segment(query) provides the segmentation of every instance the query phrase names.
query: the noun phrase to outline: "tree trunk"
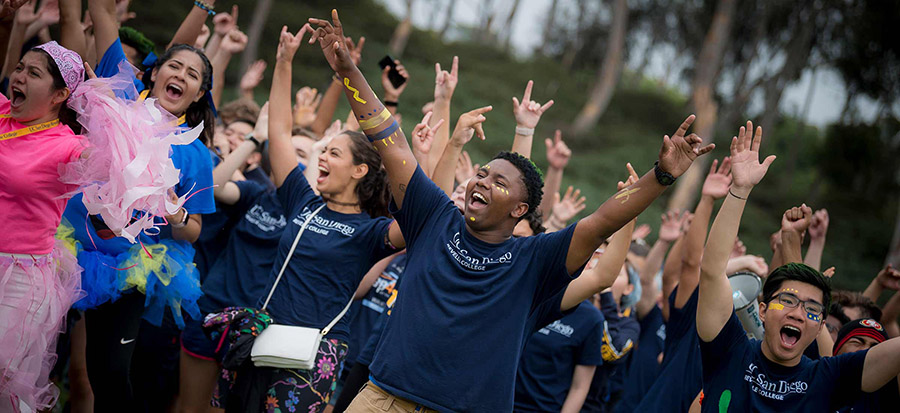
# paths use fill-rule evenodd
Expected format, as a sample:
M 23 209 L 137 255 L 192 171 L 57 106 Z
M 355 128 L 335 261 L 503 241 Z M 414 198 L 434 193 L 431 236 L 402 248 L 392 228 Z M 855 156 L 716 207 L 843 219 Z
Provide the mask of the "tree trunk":
M 544 27 L 543 34 L 542 43 L 540 47 L 540 54 L 545 55 L 549 52 L 548 51 L 550 40 L 550 35 L 553 31 L 555 25 L 558 2 L 558 0 L 552 0 L 550 7 L 547 13 L 547 19 L 546 23 Z
M 501 33 L 503 34 L 504 42 L 504 50 L 509 52 L 510 48 L 510 44 L 512 32 L 512 23 L 514 19 L 521 0 L 514 0 L 512 7 L 508 15 Z
M 258 52 L 263 30 L 272 6 L 273 0 L 258 0 L 255 7 L 247 33 L 248 39 L 248 43 L 246 49 L 242 54 L 240 63 L 241 73 L 245 72 L 250 65 L 258 58 Z
M 566 46 L 566 50 L 561 60 L 561 63 L 566 72 L 570 72 L 575 60 L 576 55 L 580 52 L 582 43 L 581 39 L 587 17 L 587 11 L 586 2 L 582 1 L 578 1 L 578 17 L 576 29 L 576 35 L 574 40 Z
M 717 104 L 714 98 L 714 93 L 725 50 L 729 43 L 731 27 L 736 7 L 736 0 L 718 0 L 711 26 L 706 35 L 695 65 L 696 69 L 692 89 L 692 101 L 697 117 L 693 125 L 693 131 L 703 138 L 705 143 L 713 142 L 717 111 Z M 686 209 L 694 200 L 704 177 L 703 172 L 708 164 L 710 156 L 706 156 L 699 159 L 679 180 L 668 206 L 671 209 Z
M 412 30 L 412 22 L 411 24 L 412 10 L 414 0 L 407 0 L 407 15 L 398 25 L 395 30 L 389 43 L 389 51 L 394 58 L 398 58 L 401 57 L 405 48 Z
M 609 41 L 601 68 L 598 73 L 597 80 L 586 103 L 574 121 L 573 134 L 580 135 L 595 127 L 608 105 L 619 79 L 623 63 L 623 53 L 627 22 L 628 8 L 626 0 L 615 0 L 613 8 L 613 15 L 612 26 Z
M 452 23 L 453 19 L 454 6 L 458 2 L 455 0 L 449 0 L 447 5 L 445 9 L 445 13 L 444 21 L 443 25 L 439 32 L 439 37 L 443 40 Z

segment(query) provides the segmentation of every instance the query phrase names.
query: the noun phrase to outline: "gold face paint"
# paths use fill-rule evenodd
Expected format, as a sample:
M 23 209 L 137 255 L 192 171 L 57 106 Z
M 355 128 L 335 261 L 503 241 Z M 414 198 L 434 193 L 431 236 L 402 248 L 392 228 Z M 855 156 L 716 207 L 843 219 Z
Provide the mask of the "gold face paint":
M 617 200 L 621 199 L 621 204 L 625 204 L 630 198 L 630 194 L 631 195 L 638 192 L 641 188 L 637 187 L 639 188 L 626 189 L 628 188 L 622 190 L 618 195 L 616 195 L 614 199 L 618 199 Z
M 773 303 L 768 307 L 772 310 L 784 310 L 784 305 L 783 305 L 779 303 Z
M 367 101 L 359 97 L 359 90 L 350 86 L 350 82 L 349 78 L 345 77 L 343 81 L 344 84 L 346 88 L 352 92 L 353 92 L 353 99 L 361 103 L 366 105 Z
M 406 165 L 406 161 L 404 159 L 402 162 L 403 165 Z
M 475 220 L 475 218 L 474 217 L 470 217 L 470 221 L 474 222 Z
M 779 292 L 788 292 L 792 293 L 799 294 L 799 291 L 795 289 L 791 288 L 784 288 Z

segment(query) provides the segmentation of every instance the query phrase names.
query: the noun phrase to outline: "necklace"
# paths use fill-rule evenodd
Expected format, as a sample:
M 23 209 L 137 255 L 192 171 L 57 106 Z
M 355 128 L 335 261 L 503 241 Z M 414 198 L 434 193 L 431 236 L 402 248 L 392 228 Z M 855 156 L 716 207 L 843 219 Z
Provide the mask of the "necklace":
M 322 197 L 327 202 L 329 202 L 335 204 L 339 206 L 351 207 L 360 205 L 359 202 L 351 203 L 337 201 L 332 199 Z

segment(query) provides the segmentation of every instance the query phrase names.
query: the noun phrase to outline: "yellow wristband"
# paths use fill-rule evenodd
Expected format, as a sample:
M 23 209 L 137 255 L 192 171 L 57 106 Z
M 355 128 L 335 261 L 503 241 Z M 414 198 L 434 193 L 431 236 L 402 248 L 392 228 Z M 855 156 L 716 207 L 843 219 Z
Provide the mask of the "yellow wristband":
M 377 127 L 391 118 L 390 112 L 385 108 L 382 112 L 369 119 L 365 120 L 359 120 L 359 124 L 362 130 L 367 130 L 377 128 Z

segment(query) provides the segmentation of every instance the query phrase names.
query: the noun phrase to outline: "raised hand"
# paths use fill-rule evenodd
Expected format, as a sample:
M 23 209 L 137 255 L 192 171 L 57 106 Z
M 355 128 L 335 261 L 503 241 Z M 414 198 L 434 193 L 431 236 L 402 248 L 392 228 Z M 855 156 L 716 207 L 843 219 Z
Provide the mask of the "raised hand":
M 266 141 L 268 138 L 268 134 L 269 104 L 267 101 L 262 107 L 259 113 L 254 129 L 253 133 L 253 137 L 259 141 L 260 143 Z
M 345 71 L 351 70 L 356 67 L 352 57 L 345 43 L 346 40 L 343 33 L 343 28 L 339 19 L 337 9 L 332 9 L 332 23 L 322 19 L 310 18 L 308 23 L 317 26 L 312 35 L 309 41 L 310 45 L 318 41 L 324 56 L 333 70 L 337 73 L 341 73 Z
M 687 217 L 688 216 L 684 213 L 679 214 L 677 210 L 671 210 L 666 213 L 661 215 L 661 225 L 659 231 L 659 239 L 668 242 L 674 242 L 682 235 L 682 226 Z
M 58 0 L 45 0 L 41 5 L 37 13 L 38 15 L 38 21 L 45 27 L 59 23 L 60 18 L 59 5 Z
M 664 171 L 672 175 L 677 178 L 685 172 L 691 165 L 696 158 L 709 152 L 716 146 L 713 144 L 701 147 L 702 139 L 696 134 L 685 135 L 688 129 L 695 119 L 695 115 L 690 115 L 681 125 L 674 135 L 671 138 L 666 134 L 663 139 L 663 144 L 660 150 L 659 157 L 659 166 Z
M 552 99 L 542 105 L 539 103 L 531 100 L 531 96 L 533 85 L 533 81 L 529 80 L 526 86 L 521 102 L 515 97 L 512 98 L 513 102 L 513 112 L 518 126 L 521 127 L 533 129 L 537 126 L 543 113 L 555 103 Z
M 822 272 L 823 276 L 824 276 L 829 279 L 833 277 L 836 271 L 836 268 L 833 266 Z
M 573 218 L 585 208 L 586 197 L 582 196 L 580 189 L 574 189 L 573 193 L 573 186 L 569 186 L 561 200 L 558 193 L 554 193 L 555 201 L 552 208 L 552 215 L 564 224 L 571 220 Z
M 384 91 L 384 99 L 390 101 L 397 101 L 399 97 L 403 92 L 409 83 L 409 75 L 404 66 L 400 62 L 399 60 L 394 60 L 395 63 L 400 76 L 407 80 L 401 85 L 395 88 L 389 78 L 388 74 L 391 69 L 390 66 L 386 66 L 382 71 L 381 77 L 381 81 Z
M 345 37 L 345 44 L 347 47 L 354 64 L 358 66 L 360 64 L 362 51 L 366 40 L 365 37 L 360 37 L 358 42 L 354 43 L 351 37 Z
M 451 137 L 451 143 L 462 146 L 469 142 L 474 135 L 478 135 L 481 140 L 485 140 L 485 137 L 482 124 L 486 119 L 484 114 L 492 110 L 492 106 L 486 106 L 465 113 L 461 115 L 455 127 L 455 129 Z
M 226 12 L 219 12 L 213 17 L 214 33 L 220 36 L 225 36 L 233 30 L 237 29 L 238 5 L 234 4 L 232 8 L 232 12 L 230 14 Z
M 571 156 L 571 151 L 562 139 L 562 135 L 560 130 L 556 130 L 553 140 L 549 139 L 545 139 L 545 143 L 548 163 L 550 167 L 560 170 L 565 168 Z
M 413 148 L 422 154 L 427 154 L 430 152 L 432 144 L 434 140 L 434 136 L 437 130 L 445 120 L 441 119 L 434 125 L 429 127 L 429 123 L 433 113 L 429 111 L 423 118 L 421 122 L 414 127 L 411 138 Z
M 769 167 L 776 159 L 776 155 L 769 155 L 761 164 L 759 160 L 759 150 L 762 140 L 762 128 L 758 126 L 753 137 L 753 123 L 748 121 L 746 127 L 741 126 L 738 137 L 733 137 L 731 144 L 731 165 L 733 181 L 731 191 L 739 197 L 746 198 L 755 185 L 759 183 L 765 175 Z
M 626 168 L 629 175 L 625 182 L 620 181 L 617 183 L 617 187 L 618 191 L 620 191 L 632 185 L 637 182 L 640 178 L 630 163 L 626 163 Z
M 825 237 L 829 226 L 829 216 L 826 209 L 821 209 L 816 211 L 813 215 L 811 224 L 808 230 L 811 239 L 821 239 Z
M 726 196 L 730 187 L 732 179 L 730 172 L 731 166 L 730 157 L 725 157 L 720 166 L 718 160 L 714 160 L 711 166 L 710 171 L 702 187 L 702 195 L 709 196 L 715 199 L 720 199 Z
M 24 5 L 30 1 L 28 0 L 3 0 L 0 4 L 0 18 L 4 18 L 16 12 L 20 8 Z
M 276 54 L 276 60 L 289 63 L 291 63 L 304 35 L 308 31 L 312 30 L 308 24 L 305 24 L 298 32 L 295 36 L 287 30 L 287 26 L 283 26 L 280 36 L 279 43 Z
M 436 74 L 435 83 L 435 89 L 434 96 L 435 100 L 444 99 L 450 99 L 452 96 L 458 83 L 458 57 L 454 56 L 450 72 L 441 70 L 440 62 L 435 64 L 435 70 Z
M 475 175 L 480 168 L 479 164 L 473 164 L 467 151 L 462 151 L 460 156 L 458 159 L 455 174 L 456 182 L 460 184 L 467 182 L 471 177 Z
M 297 91 L 295 98 L 295 102 L 293 110 L 293 117 L 295 126 L 308 127 L 313 124 L 316 118 L 316 112 L 319 105 L 321 103 L 322 97 L 315 88 L 303 87 Z
M 900 271 L 894 268 L 890 265 L 888 265 L 877 274 L 876 279 L 883 288 L 895 291 L 900 291 Z
M 4 11 L 8 9 L 12 11 L 16 11 L 15 22 L 26 27 L 39 19 L 40 15 L 35 10 L 36 0 L 30 0 L 26 2 L 18 1 L 14 1 L 4 1 L 3 10 Z
M 248 42 L 248 38 L 246 34 L 236 28 L 229 32 L 221 41 L 219 49 L 227 52 L 233 55 L 243 52 L 247 46 Z
M 758 275 L 764 275 L 769 273 L 767 264 L 764 258 L 758 256 L 748 255 L 744 255 L 742 256 L 734 257 L 730 259 L 726 268 L 726 273 L 731 274 L 740 271 L 750 271 Z
M 784 214 L 782 220 L 782 231 L 791 231 L 802 234 L 808 229 L 811 223 L 812 209 L 804 204 L 800 206 L 788 209 Z
M 652 233 L 652 228 L 647 224 L 643 224 L 637 227 L 636 227 L 632 234 L 632 240 L 635 241 L 644 239 Z
M 741 256 L 746 255 L 747 249 L 743 242 L 740 239 L 736 238 L 730 257 L 733 258 Z
M 243 92 L 252 92 L 259 84 L 263 78 L 265 70 L 268 66 L 264 60 L 258 60 L 250 65 L 242 77 L 240 83 L 240 90 Z

